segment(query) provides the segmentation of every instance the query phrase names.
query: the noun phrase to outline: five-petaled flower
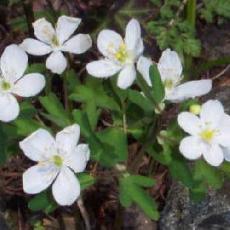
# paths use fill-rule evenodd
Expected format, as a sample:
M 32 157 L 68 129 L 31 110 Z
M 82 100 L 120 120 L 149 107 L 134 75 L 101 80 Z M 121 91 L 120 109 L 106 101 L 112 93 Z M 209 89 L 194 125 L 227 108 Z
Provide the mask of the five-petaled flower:
M 165 100 L 168 100 L 172 102 L 179 102 L 187 99 L 196 97 L 201 96 L 207 94 L 211 90 L 212 86 L 212 80 L 197 80 L 191 81 L 181 84 L 180 84 L 183 78 L 182 72 L 183 70 L 182 65 L 180 59 L 178 55 L 175 51 L 171 51 L 170 49 L 166 49 L 162 54 L 157 66 L 160 74 L 161 75 L 161 79 L 165 87 Z M 149 59 L 145 57 L 141 56 L 138 61 L 137 66 L 138 71 L 142 74 L 143 77 L 146 81 L 149 86 L 151 86 L 151 81 L 149 75 L 149 69 L 153 62 Z
M 223 161 L 225 157 L 226 160 L 230 160 L 230 151 L 227 150 L 230 145 L 230 116 L 225 113 L 222 105 L 219 101 L 215 100 L 209 100 L 201 106 L 200 116 L 193 115 L 195 114 L 188 112 L 183 112 L 178 115 L 178 122 L 184 131 L 190 134 L 190 136 L 184 138 L 181 142 L 179 148 L 180 152 L 187 158 L 191 160 L 197 159 L 203 155 L 204 159 L 212 166 L 219 166 Z
M 12 121 L 12 120 L 16 119 L 19 113 L 19 105 L 14 95 L 18 95 L 20 97 L 29 97 L 34 96 L 40 92 L 44 88 L 45 84 L 45 80 L 44 76 L 38 73 L 33 73 L 27 74 L 23 76 L 28 64 L 28 57 L 26 53 L 18 46 L 13 44 L 8 46 L 4 51 L 1 57 L 0 62 L 0 120 L 6 122 Z
M 75 54 L 80 54 L 85 52 L 92 46 L 92 42 L 91 37 L 87 34 L 78 34 L 70 38 L 81 22 L 80 18 L 69 17 L 65 16 L 62 16 L 58 18 L 57 24 L 55 30 L 51 23 L 44 18 L 39 19 L 33 23 L 34 31 L 34 35 L 38 40 L 30 38 L 25 39 L 22 43 L 21 46 L 24 50 L 30 54 L 34 55 L 39 56 L 45 55 L 51 53 L 46 61 L 46 67 L 54 73 L 59 74 L 63 73 L 67 66 L 67 61 L 62 52 L 69 52 Z
M 136 77 L 136 73 L 135 64 L 137 60 L 144 50 L 143 41 L 141 37 L 141 30 L 140 25 L 138 21 L 132 18 L 129 22 L 126 28 L 125 38 L 123 39 L 119 34 L 112 30 L 104 30 L 99 33 L 97 41 L 97 46 L 99 50 L 104 57 L 103 59 L 96 61 L 87 64 L 86 68 L 89 74 L 95 77 L 100 78 L 107 78 L 113 76 L 119 72 L 117 83 L 118 87 L 125 89 L 132 85 Z
M 80 184 L 74 173 L 78 173 L 84 171 L 90 155 L 90 151 L 87 144 L 77 144 L 80 136 L 80 127 L 76 124 L 68 127 L 57 133 L 55 140 L 49 132 L 43 129 L 37 130 L 24 140 L 20 142 L 20 147 L 26 156 L 32 160 L 38 162 L 38 164 L 29 168 L 23 175 L 23 188 L 26 193 L 31 194 L 36 194 L 48 188 L 52 183 L 52 192 L 55 200 L 61 205 L 71 205 L 80 196 Z

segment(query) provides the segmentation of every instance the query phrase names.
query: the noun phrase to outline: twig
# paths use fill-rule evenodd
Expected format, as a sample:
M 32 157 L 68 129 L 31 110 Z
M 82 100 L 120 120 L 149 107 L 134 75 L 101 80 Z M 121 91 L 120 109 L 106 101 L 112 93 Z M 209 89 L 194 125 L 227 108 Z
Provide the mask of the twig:
M 168 24 L 169 27 L 172 27 L 174 25 L 176 20 L 184 9 L 185 5 L 187 4 L 188 0 L 183 0 L 176 13 L 175 17 L 173 19 L 172 18 Z
M 226 73 L 230 67 L 230 63 L 229 65 L 226 65 L 228 66 L 219 73 L 210 79 L 215 80 L 217 79 Z
M 81 213 L 83 219 L 85 223 L 86 230 L 91 230 L 90 222 L 88 213 L 84 205 L 82 198 L 80 197 L 77 202 L 77 204 Z

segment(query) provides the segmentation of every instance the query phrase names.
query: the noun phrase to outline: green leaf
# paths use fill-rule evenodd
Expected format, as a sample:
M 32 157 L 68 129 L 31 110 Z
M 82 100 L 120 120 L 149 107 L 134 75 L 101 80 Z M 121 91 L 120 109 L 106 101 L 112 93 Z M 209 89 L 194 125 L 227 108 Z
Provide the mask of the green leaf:
M 131 175 L 130 178 L 133 182 L 134 183 L 137 185 L 145 187 L 150 187 L 154 186 L 156 182 L 155 181 L 153 178 L 145 177 L 147 176 L 137 175 Z
M 202 181 L 202 182 L 206 183 L 212 187 L 218 189 L 222 187 L 223 183 L 223 179 L 220 172 L 215 168 L 211 166 L 202 160 L 198 160 L 195 162 L 194 173 L 194 179 L 198 181 Z
M 159 214 L 157 208 L 157 206 L 154 200 L 140 185 L 135 183 L 134 181 L 137 181 L 137 176 L 135 176 L 125 175 L 124 177 L 119 180 L 119 196 L 121 204 L 126 207 L 130 206 L 133 202 L 137 204 L 144 212 L 144 213 L 152 219 L 156 220 L 159 218 Z M 150 185 L 149 180 L 146 184 Z M 138 177 L 138 183 L 140 182 Z
M 186 186 L 189 188 L 192 188 L 194 184 L 194 180 L 193 179 L 192 174 L 188 166 L 184 160 L 180 159 L 176 159 L 174 158 L 169 166 L 169 170 L 172 177 L 180 181 Z
M 73 117 L 75 121 L 75 122 L 79 124 L 81 128 L 81 132 L 86 139 L 89 144 L 91 152 L 91 159 L 98 161 L 104 166 L 108 167 L 112 167 L 114 164 L 118 162 L 117 156 L 115 155 L 113 146 L 107 144 L 104 142 L 103 144 L 97 136 L 95 132 L 93 132 L 89 123 L 88 117 L 86 113 L 79 110 L 74 110 L 73 113 Z
M 165 94 L 164 86 L 162 82 L 161 77 L 156 64 L 154 64 L 150 66 L 149 73 L 152 85 L 152 93 L 153 97 L 158 104 L 161 103 L 164 98 Z
M 48 214 L 54 211 L 57 207 L 57 205 L 54 200 L 53 200 L 48 192 L 49 191 L 45 191 L 35 196 L 30 200 L 28 204 L 28 208 L 32 210 L 33 211 L 43 211 L 47 214 Z
M 32 133 L 38 129 L 42 127 L 40 123 L 35 120 L 31 119 L 22 119 L 18 118 L 17 120 L 13 121 L 13 123 L 12 123 L 16 128 L 17 135 L 22 136 L 26 136 Z
M 108 146 L 112 146 L 113 151 L 116 156 L 118 161 L 123 161 L 127 160 L 128 151 L 127 142 L 127 138 L 124 132 L 121 128 L 107 128 L 97 133 L 97 136 L 101 142 L 107 144 Z
M 78 180 L 80 181 L 80 185 L 81 189 L 82 190 L 86 189 L 95 183 L 95 181 L 96 181 L 94 177 L 87 173 L 81 173 L 76 175 Z
M 130 89 L 128 91 L 128 97 L 131 102 L 137 105 L 143 110 L 148 113 L 152 113 L 154 109 L 151 102 L 138 91 Z
M 47 115 L 43 113 L 41 114 L 44 116 L 48 119 L 50 120 L 60 127 L 63 128 L 71 124 L 71 122 L 68 115 L 59 99 L 57 97 L 54 93 L 51 93 L 47 96 L 39 97 L 39 100 L 42 105 L 48 113 Z
M 108 109 L 116 111 L 120 111 L 120 107 L 119 106 L 113 98 L 107 95 L 103 87 L 102 82 L 94 79 L 95 80 L 88 80 L 86 83 L 86 85 L 79 85 L 75 87 L 74 93 L 70 95 L 70 99 L 75 100 L 73 101 L 88 103 L 94 103 L 96 107 L 97 106 L 104 109 Z

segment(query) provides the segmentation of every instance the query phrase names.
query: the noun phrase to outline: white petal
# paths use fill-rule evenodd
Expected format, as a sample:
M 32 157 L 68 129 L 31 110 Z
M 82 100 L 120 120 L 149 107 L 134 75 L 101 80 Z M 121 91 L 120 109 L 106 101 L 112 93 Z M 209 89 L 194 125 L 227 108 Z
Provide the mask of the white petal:
M 39 193 L 49 187 L 49 186 L 53 181 L 57 175 L 58 171 L 59 170 L 52 165 L 53 164 L 47 163 L 41 163 L 31 167 L 23 173 L 23 189 L 26 193 L 30 194 L 34 194 Z
M 94 61 L 87 64 L 86 67 L 87 72 L 91 75 L 98 78 L 107 78 L 111 76 L 112 76 L 120 71 L 121 67 L 121 66 L 118 65 L 107 59 L 103 59 L 103 60 Z
M 22 76 L 26 69 L 28 64 L 28 57 L 24 50 L 22 49 L 18 46 L 13 44 L 14 45 L 7 46 L 4 51 L 1 57 L 0 64 L 2 73 L 4 78 L 8 79 L 9 81 L 14 82 Z
M 218 129 L 218 132 L 216 136 L 215 135 L 215 139 L 214 141 L 222 146 L 229 147 L 230 147 L 230 116 L 226 114 L 225 113 L 221 119 L 219 126 L 217 129 Z
M 198 135 L 201 130 L 202 126 L 201 126 L 202 124 L 199 118 L 195 115 L 191 113 L 187 112 L 183 112 L 178 115 L 178 123 L 183 130 L 188 133 L 192 135 Z
M 51 23 L 46 20 L 45 18 L 43 18 L 36 20 L 33 24 L 34 29 L 34 33 L 37 38 L 42 41 L 48 44 L 51 44 L 51 42 L 55 35 L 55 31 Z
M 230 162 L 230 147 L 226 148 L 227 147 L 223 147 L 222 150 L 223 150 L 224 158 L 226 161 Z
M 135 60 L 136 62 L 138 58 L 143 54 L 144 48 L 143 40 L 141 38 L 137 44 L 135 51 L 135 56 L 136 60 Z
M 206 94 L 210 92 L 212 88 L 212 81 L 210 80 L 198 80 L 196 81 L 190 81 L 182 84 L 176 87 L 175 88 L 169 95 L 167 95 L 166 99 L 171 101 L 174 102 L 179 102 L 187 99 L 190 98 L 198 97 Z
M 9 94 L 1 94 L 0 97 L 0 120 L 4 122 L 8 122 L 13 120 L 17 118 L 20 109 L 18 103 L 16 99 L 13 95 Z
M 90 152 L 89 148 L 87 144 L 79 144 L 75 149 L 75 150 L 71 152 L 72 153 L 67 156 L 66 156 L 64 160 L 64 164 L 68 166 L 73 169 L 75 173 L 81 172 L 85 170 L 88 160 L 89 160 Z
M 179 149 L 180 151 L 184 156 L 186 158 L 190 160 L 194 160 L 200 158 L 202 154 L 206 148 L 205 144 L 201 142 L 202 141 L 198 138 L 193 136 L 188 136 L 190 137 L 185 137 L 180 143 Z
M 178 55 L 175 51 L 171 51 L 170 49 L 166 49 L 166 50 L 162 52 L 161 58 L 159 60 L 158 67 L 161 77 L 163 81 L 167 79 L 170 79 L 174 81 L 172 82 L 177 82 L 181 80 L 182 69 L 182 65 L 180 59 Z
M 61 44 L 69 38 L 74 32 L 78 27 L 81 22 L 81 19 L 79 18 L 70 17 L 66 16 L 62 15 L 64 16 L 60 16 L 58 19 L 56 27 L 56 34 L 58 39 L 60 43 Z
M 68 205 L 72 205 L 79 196 L 80 194 L 80 184 L 78 180 L 72 171 L 68 168 L 64 166 L 58 176 L 52 187 L 52 192 L 55 199 L 59 205 L 64 205 L 62 206 Z
M 91 37 L 87 34 L 79 34 L 75 36 L 74 36 L 70 39 L 64 43 L 61 49 L 63 51 L 64 51 L 76 54 L 80 54 L 86 52 L 92 45 L 92 41 Z
M 203 122 L 208 123 L 211 128 L 215 128 L 218 127 L 220 122 L 224 115 L 224 109 L 222 104 L 217 100 L 210 100 L 208 101 L 202 105 L 201 110 L 200 117 Z
M 26 38 L 20 45 L 20 47 L 26 51 L 26 52 L 30 54 L 39 56 L 44 55 L 45 55 L 51 52 L 52 50 L 51 46 L 48 45 L 35 39 L 30 38 Z
M 97 40 L 97 46 L 100 52 L 106 57 L 113 58 L 114 55 L 118 50 L 121 45 L 122 43 L 123 45 L 123 40 L 121 36 L 117 33 L 115 31 L 109 30 L 102 30 L 99 34 Z
M 46 61 L 46 65 L 47 69 L 51 70 L 51 72 L 58 74 L 62 74 L 66 68 L 67 66 L 67 61 L 63 54 L 59 51 L 54 51 L 56 52 L 51 53 L 49 57 L 48 57 Z
M 56 142 L 58 149 L 62 150 L 61 153 L 68 153 L 74 150 L 74 149 L 77 145 L 80 135 L 80 126 L 76 124 L 69 126 L 65 128 L 61 131 L 57 133 L 56 138 Z
M 212 146 L 211 145 L 209 149 L 210 150 L 204 151 L 203 155 L 205 160 L 211 165 L 214 166 L 218 166 L 222 163 L 224 159 L 224 155 L 222 150 L 218 145 L 214 144 Z
M 125 43 L 129 51 L 130 50 L 136 51 L 137 46 L 139 43 L 141 39 L 141 30 L 139 22 L 135 19 L 131 19 L 127 25 L 126 30 L 125 39 Z
M 39 129 L 36 131 L 19 143 L 19 145 L 22 150 L 26 156 L 30 159 L 34 161 L 44 161 L 49 159 L 52 155 L 56 153 L 55 142 L 54 138 L 51 135 L 47 130 L 43 129 Z
M 138 60 L 137 65 L 137 69 L 141 74 L 149 86 L 153 85 L 151 83 L 151 82 L 149 74 L 149 69 L 152 64 L 152 63 L 151 59 L 147 58 L 143 56 L 141 56 Z
M 24 76 L 18 81 L 16 83 L 13 90 L 13 93 L 18 95 L 22 97 L 29 97 L 34 96 L 41 92 L 45 85 L 45 79 L 43 75 L 38 73 L 32 73 Z
M 128 65 L 124 67 L 121 71 L 118 76 L 117 85 L 119 87 L 122 89 L 125 89 L 132 85 L 136 77 L 136 73 L 135 66 L 133 65 Z

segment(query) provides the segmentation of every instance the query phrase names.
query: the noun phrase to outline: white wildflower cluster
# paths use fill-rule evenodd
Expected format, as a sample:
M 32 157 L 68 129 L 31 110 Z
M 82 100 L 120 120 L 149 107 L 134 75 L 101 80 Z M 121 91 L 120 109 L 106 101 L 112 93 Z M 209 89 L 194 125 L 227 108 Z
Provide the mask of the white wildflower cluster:
M 19 114 L 19 105 L 17 99 L 21 97 L 32 97 L 41 92 L 45 85 L 45 77 L 39 73 L 32 73 L 24 74 L 28 65 L 28 57 L 26 53 L 37 56 L 47 55 L 46 66 L 52 73 L 62 74 L 68 66 L 67 58 L 62 53 L 81 54 L 87 51 L 92 45 L 92 40 L 88 34 L 72 35 L 82 21 L 78 18 L 60 16 L 55 27 L 44 18 L 39 19 L 33 23 L 35 38 L 26 38 L 19 46 L 14 44 L 7 47 L 0 58 L 0 121 L 7 122 L 16 119 Z M 47 130 L 39 129 L 19 143 L 20 147 L 26 156 L 37 163 L 23 173 L 23 188 L 26 193 L 33 194 L 39 193 L 51 186 L 54 199 L 61 205 L 71 205 L 80 196 L 80 184 L 75 174 L 84 171 L 90 155 L 88 144 L 77 144 L 80 136 L 80 126 L 74 124 L 57 133 L 55 139 Z M 149 68 L 153 64 L 152 60 L 143 56 L 144 48 L 140 25 L 137 20 L 133 19 L 127 25 L 124 39 L 115 31 L 107 29 L 100 32 L 97 39 L 97 47 L 103 57 L 99 60 L 93 61 L 86 65 L 86 69 L 89 74 L 97 78 L 108 78 L 118 73 L 117 86 L 122 89 L 126 89 L 134 83 L 138 71 L 149 86 L 152 86 L 149 74 Z M 187 158 L 193 160 L 203 156 L 208 163 L 214 166 L 218 166 L 225 160 L 230 161 L 230 117 L 225 113 L 222 104 L 215 100 L 210 100 L 201 106 L 195 107 L 189 112 L 181 112 L 178 117 L 178 122 L 182 129 L 190 135 L 182 140 L 179 147 L 182 154 Z M 199 80 L 182 83 L 183 77 L 183 70 L 181 60 L 176 52 L 166 49 L 162 54 L 157 65 L 165 91 L 165 101 L 178 102 L 207 94 L 212 88 L 212 80 Z

